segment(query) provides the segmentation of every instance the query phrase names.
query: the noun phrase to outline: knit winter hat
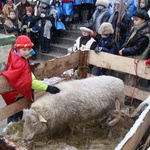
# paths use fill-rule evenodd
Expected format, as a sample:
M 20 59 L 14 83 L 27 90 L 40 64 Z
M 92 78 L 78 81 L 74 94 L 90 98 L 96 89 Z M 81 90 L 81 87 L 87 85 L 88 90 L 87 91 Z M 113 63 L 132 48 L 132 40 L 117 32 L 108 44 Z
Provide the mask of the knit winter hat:
M 80 27 L 81 32 L 82 31 L 85 31 L 90 33 L 90 36 L 93 36 L 94 33 L 90 28 L 86 27 Z
M 112 24 L 107 22 L 105 22 L 101 24 L 98 30 L 98 33 L 101 34 L 113 34 L 114 32 L 114 30 Z
M 34 12 L 32 7 L 30 6 L 28 7 L 26 7 L 26 11 L 30 12 L 32 15 L 33 13 Z
M 24 35 L 21 35 L 17 37 L 16 42 L 14 45 L 14 47 L 17 51 L 18 50 L 22 48 L 32 48 L 34 44 L 32 43 L 29 37 Z
M 97 0 L 95 5 L 97 6 L 101 5 L 105 7 L 108 7 L 109 5 L 109 0 Z
M 148 11 L 146 11 L 143 9 L 139 9 L 135 11 L 133 15 L 133 17 L 137 17 L 145 20 L 146 21 L 150 20 L 149 19 L 149 16 L 147 12 Z
M 49 5 L 50 5 L 50 0 L 41 0 L 41 2 L 46 4 Z

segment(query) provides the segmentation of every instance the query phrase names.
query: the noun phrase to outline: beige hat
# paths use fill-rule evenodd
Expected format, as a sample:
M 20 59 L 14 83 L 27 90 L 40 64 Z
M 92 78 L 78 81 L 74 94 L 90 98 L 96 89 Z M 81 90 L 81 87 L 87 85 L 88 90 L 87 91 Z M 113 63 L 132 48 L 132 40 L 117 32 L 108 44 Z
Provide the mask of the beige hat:
M 109 0 L 97 0 L 95 5 L 97 6 L 101 5 L 107 7 L 109 6 Z
M 94 32 L 90 29 L 86 27 L 80 27 L 80 30 L 83 31 L 89 32 L 92 37 L 94 33 Z
M 101 34 L 113 34 L 114 32 L 114 30 L 112 24 L 107 22 L 105 22 L 101 24 L 98 30 L 98 33 Z

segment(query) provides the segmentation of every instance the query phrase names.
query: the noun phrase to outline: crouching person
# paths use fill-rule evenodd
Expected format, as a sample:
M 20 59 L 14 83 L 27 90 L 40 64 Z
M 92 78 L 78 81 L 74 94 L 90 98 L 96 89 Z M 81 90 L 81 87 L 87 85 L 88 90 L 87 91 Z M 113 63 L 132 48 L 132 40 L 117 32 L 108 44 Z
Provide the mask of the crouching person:
M 22 35 L 17 38 L 13 48 L 10 50 L 8 58 L 7 66 L 5 71 L 0 74 L 3 75 L 7 78 L 7 79 L 9 83 L 15 90 L 10 92 L 7 92 L 3 94 L 2 95 L 7 105 L 11 104 L 20 99 L 23 97 L 27 98 L 28 100 L 33 101 L 32 93 L 32 89 L 37 90 L 49 92 L 52 94 L 55 94 L 60 92 L 60 91 L 57 87 L 48 85 L 45 83 L 36 79 L 33 73 L 31 72 L 29 63 L 28 58 L 30 57 L 30 53 L 32 50 L 33 43 L 31 42 L 30 38 L 24 35 Z M 12 121 L 17 121 L 21 119 L 22 119 L 23 111 L 21 111 L 13 115 L 8 118 L 7 123 L 11 122 Z

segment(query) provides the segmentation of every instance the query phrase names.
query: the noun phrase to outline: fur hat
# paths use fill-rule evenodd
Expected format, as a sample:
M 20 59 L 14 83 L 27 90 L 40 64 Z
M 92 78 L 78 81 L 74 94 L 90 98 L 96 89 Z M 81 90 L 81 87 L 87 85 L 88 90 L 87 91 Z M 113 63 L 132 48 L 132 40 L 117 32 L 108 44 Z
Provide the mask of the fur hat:
M 14 47 L 17 51 L 18 50 L 22 48 L 32 48 L 34 44 L 33 44 L 28 36 L 25 35 L 21 35 L 17 37 L 16 42 L 14 45 Z
M 148 11 L 146 11 L 143 9 L 139 9 L 135 11 L 133 15 L 133 17 L 137 17 L 145 20 L 146 21 L 150 20 L 149 19 L 149 16 L 147 12 Z
M 90 33 L 90 36 L 93 36 L 94 33 L 90 28 L 86 27 L 80 27 L 81 32 L 82 31 L 85 31 Z
M 97 6 L 101 5 L 105 7 L 108 7 L 109 5 L 109 0 L 97 0 L 95 5 Z
M 50 5 L 50 0 L 41 0 L 41 2 L 46 4 L 49 5 Z
M 107 22 L 105 22 L 101 24 L 98 30 L 98 33 L 101 34 L 113 34 L 114 32 L 114 30 L 112 24 Z
M 28 7 L 26 7 L 26 11 L 30 12 L 32 15 L 33 13 L 34 12 L 32 7 L 30 6 Z

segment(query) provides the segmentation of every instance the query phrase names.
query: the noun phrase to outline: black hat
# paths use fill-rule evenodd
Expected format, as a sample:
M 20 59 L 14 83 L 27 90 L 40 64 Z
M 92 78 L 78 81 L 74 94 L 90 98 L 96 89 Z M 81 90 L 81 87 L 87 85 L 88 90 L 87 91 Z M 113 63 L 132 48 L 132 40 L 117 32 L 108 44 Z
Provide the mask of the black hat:
M 133 17 L 137 17 L 145 20 L 146 21 L 147 21 L 149 20 L 149 16 L 146 10 L 142 9 L 139 9 L 135 11 L 133 15 Z

